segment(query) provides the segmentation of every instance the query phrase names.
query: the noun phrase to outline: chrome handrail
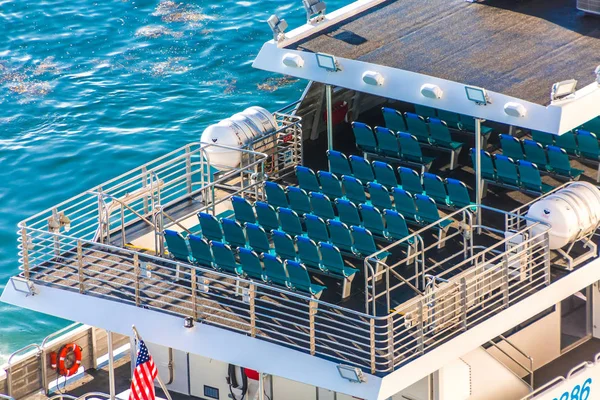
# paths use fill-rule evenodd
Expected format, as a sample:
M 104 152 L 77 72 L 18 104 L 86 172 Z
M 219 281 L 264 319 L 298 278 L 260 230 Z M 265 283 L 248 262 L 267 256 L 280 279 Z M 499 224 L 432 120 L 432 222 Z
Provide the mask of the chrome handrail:
M 15 351 L 8 357 L 7 364 L 8 368 L 7 369 L 7 393 L 10 397 L 12 394 L 12 369 L 13 365 L 12 362 L 14 357 L 31 349 L 37 349 L 37 355 L 42 354 L 42 350 L 39 345 L 35 344 L 30 344 Z

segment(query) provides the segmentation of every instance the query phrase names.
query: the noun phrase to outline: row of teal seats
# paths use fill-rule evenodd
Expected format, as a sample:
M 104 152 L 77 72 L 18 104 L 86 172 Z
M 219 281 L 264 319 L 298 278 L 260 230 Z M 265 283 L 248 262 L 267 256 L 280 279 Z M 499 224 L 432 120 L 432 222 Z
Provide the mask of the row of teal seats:
M 585 158 L 596 161 L 600 161 L 600 144 L 598 141 L 596 134 L 585 130 L 579 130 L 568 132 L 562 135 L 555 135 L 538 131 L 532 131 L 532 136 L 533 140 L 545 146 L 550 146 L 554 145 L 563 149 L 570 155 L 578 157 Z M 516 143 L 512 146 L 516 147 Z
M 259 257 L 255 251 L 242 247 L 234 250 L 227 244 L 213 240 L 209 241 L 199 236 L 189 235 L 187 240 L 177 231 L 165 230 L 164 235 L 169 253 L 173 258 L 206 267 L 210 267 L 221 272 L 225 272 L 245 278 L 260 280 L 268 284 L 272 284 L 307 294 L 318 299 L 327 286 L 312 284 L 306 265 L 291 259 L 284 262 L 280 258 L 265 252 Z
M 541 176 L 537 165 L 529 161 L 523 160 L 517 160 L 516 162 L 511 158 L 504 155 L 498 154 L 492 156 L 487 152 L 481 149 L 481 174 L 483 179 L 490 183 L 501 186 L 533 193 L 538 194 L 547 193 L 555 188 L 542 182 Z M 476 166 L 475 153 L 474 149 L 471 149 L 471 154 L 473 165 Z
M 442 120 L 450 127 L 454 129 L 471 132 L 475 132 L 475 123 L 473 117 L 452 112 L 419 105 L 415 105 L 415 113 L 423 117 L 432 118 L 438 118 Z M 491 133 L 493 128 L 481 125 L 481 131 L 482 135 L 487 135 Z
M 468 189 L 464 183 L 455 179 L 443 179 L 437 175 L 428 172 L 420 174 L 410 168 L 402 167 L 397 168 L 398 176 L 389 164 L 378 161 L 371 163 L 359 157 L 350 156 L 365 161 L 359 165 L 369 168 L 372 179 L 367 182 L 367 189 L 371 198 L 370 203 L 379 208 L 387 208 L 386 191 L 400 188 L 414 194 L 422 194 L 430 196 L 440 205 L 451 208 L 461 208 L 472 205 Z M 341 198 L 347 198 L 358 203 L 367 203 L 366 193 L 360 179 L 343 175 L 341 180 L 332 172 L 320 171 L 316 174 L 312 169 L 298 165 L 296 169 L 296 175 L 301 189 L 314 192 L 320 192 L 334 199 Z M 274 182 L 266 182 L 265 187 L 268 197 L 271 192 L 272 197 L 278 206 L 288 207 L 291 201 L 287 201 L 286 192 Z M 291 189 L 293 199 L 307 194 L 298 191 L 298 189 Z M 341 153 L 331 158 L 346 157 Z M 291 193 L 289 187 L 287 193 Z M 387 197 L 391 196 L 388 191 Z M 337 162 L 342 163 L 343 159 Z M 358 176 L 366 175 L 363 173 Z
M 522 141 L 513 137 L 514 136 L 500 134 L 500 144 L 502 149 L 503 155 L 511 158 L 514 160 L 525 160 L 534 164 L 543 171 L 573 179 L 578 179 L 584 171 L 572 167 L 566 149 L 552 145 L 548 145 L 544 148 L 541 144 L 533 140 L 526 139 Z M 584 143 L 584 138 L 592 138 L 597 144 L 597 140 L 583 133 L 579 139 Z M 574 146 L 578 145 L 575 141 Z

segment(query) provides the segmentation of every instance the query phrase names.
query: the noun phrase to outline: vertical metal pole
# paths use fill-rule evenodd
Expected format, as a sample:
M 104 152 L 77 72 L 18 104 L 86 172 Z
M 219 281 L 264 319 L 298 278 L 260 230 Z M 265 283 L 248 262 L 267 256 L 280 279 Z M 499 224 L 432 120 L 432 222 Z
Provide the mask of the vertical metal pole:
M 481 210 L 482 194 L 483 184 L 481 176 L 481 121 L 479 118 L 475 118 L 475 131 L 476 163 L 475 167 L 476 183 L 476 193 L 477 217 L 476 221 L 477 225 L 481 225 Z
M 326 85 L 326 97 L 327 119 L 327 126 L 328 148 L 329 150 L 333 150 L 333 131 L 332 108 L 332 85 Z
M 109 371 L 109 392 L 111 400 L 115 400 L 116 396 L 115 389 L 114 362 L 113 346 L 113 342 L 112 331 L 107 330 L 108 353 Z
M 264 384 L 264 376 L 262 372 L 260 372 L 259 375 L 259 385 L 258 392 L 259 390 L 258 396 L 258 400 L 264 400 L 265 398 L 264 389 L 265 391 Z

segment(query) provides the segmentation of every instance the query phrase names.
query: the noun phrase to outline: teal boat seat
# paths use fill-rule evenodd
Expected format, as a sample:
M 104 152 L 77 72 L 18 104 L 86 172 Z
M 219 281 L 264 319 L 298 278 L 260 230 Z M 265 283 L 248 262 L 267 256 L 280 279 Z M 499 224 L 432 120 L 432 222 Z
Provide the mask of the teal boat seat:
M 460 114 L 448 111 L 438 109 L 437 112 L 437 116 L 440 120 L 444 121 L 447 125 L 448 126 L 454 129 L 462 129 Z
M 430 173 L 423 173 L 423 183 L 426 195 L 434 199 L 438 203 L 444 205 L 448 205 L 448 197 L 445 183 L 443 179 L 437 175 Z
M 394 207 L 396 211 L 397 211 L 410 221 L 416 221 L 417 210 L 414 198 L 412 194 L 403 189 L 395 188 L 393 191 L 394 203 Z
M 326 222 L 321 218 L 315 215 L 309 214 L 305 214 L 305 222 L 307 234 L 308 237 L 316 241 L 330 241 L 330 234 Z
M 364 152 L 378 152 L 378 147 L 375 135 L 371 127 L 364 123 L 354 121 L 351 125 L 356 141 L 356 145 L 358 149 Z
M 465 115 L 460 115 L 461 130 L 462 129 L 471 132 L 475 132 L 475 122 L 473 117 Z M 485 136 L 489 134 L 493 131 L 493 128 L 481 124 L 480 126 L 481 130 L 481 134 Z
M 381 237 L 388 238 L 389 236 L 386 229 L 384 220 L 381 211 L 374 207 L 370 205 L 366 204 L 359 205 L 360 213 L 362 217 L 362 226 L 374 234 Z M 357 226 L 360 224 L 351 224 Z
M 254 203 L 258 222 L 261 226 L 270 231 L 271 230 L 278 229 L 280 228 L 280 224 L 277 212 L 275 208 L 271 205 L 263 202 L 258 201 Z
M 355 204 L 348 200 L 342 199 L 336 199 L 335 202 L 336 208 L 338 212 L 339 218 L 340 221 L 349 225 L 361 225 L 362 223 L 358 210 Z
M 534 130 L 531 131 L 533 141 L 540 143 L 541 145 L 545 147 L 545 146 L 554 145 L 554 142 L 555 136 L 552 134 L 540 131 Z
M 300 188 L 308 192 L 315 191 L 319 192 L 321 189 L 318 179 L 315 173 L 312 169 L 299 165 L 295 167 L 296 175 Z
M 437 117 L 437 113 L 436 109 L 431 107 L 416 104 L 414 105 L 415 109 L 415 113 L 423 117 L 428 117 L 435 118 Z
M 519 179 L 517 167 L 513 159 L 509 157 L 498 154 L 494 154 L 494 159 L 496 167 L 496 171 L 499 182 L 515 187 L 519 187 Z
M 435 222 L 440 219 L 439 210 L 435 201 L 431 197 L 424 195 L 417 194 L 415 197 L 415 203 L 417 206 L 417 218 L 421 223 L 426 224 L 430 224 Z
M 256 224 L 246 223 L 245 227 L 246 229 L 246 234 L 248 241 L 249 246 L 256 251 L 263 253 L 271 251 L 271 245 L 265 230 L 260 226 Z
M 238 249 L 238 254 L 242 270 L 244 275 L 253 280 L 265 280 L 265 278 L 262 264 L 260 259 L 256 252 L 249 249 L 243 248 Z
M 354 254 L 353 241 L 352 236 L 350 230 L 347 225 L 341 222 L 331 219 L 327 221 L 327 223 L 331 242 L 343 251 L 349 253 Z
M 583 130 L 585 130 L 589 132 L 591 132 L 597 135 L 600 134 L 600 116 L 589 121 L 582 125 Z
M 545 150 L 541 144 L 532 140 L 526 139 L 523 141 L 524 153 L 525 151 L 526 160 L 533 163 L 537 165 L 539 169 L 545 170 L 547 169 L 548 161 L 547 155 Z
M 247 243 L 245 233 L 243 228 L 241 224 L 237 221 L 229 219 L 221 219 L 221 223 L 223 230 L 225 239 L 228 244 L 235 247 L 245 247 Z
M 374 181 L 375 179 L 371 164 L 370 162 L 362 157 L 351 155 L 350 157 L 350 161 L 352 168 L 354 177 L 360 180 L 364 183 Z
M 382 112 L 386 127 L 396 132 L 401 131 L 406 131 L 407 129 L 404 117 L 400 112 L 392 108 L 382 107 Z
M 276 208 L 281 207 L 289 208 L 289 203 L 286 192 L 282 186 L 274 182 L 270 181 L 265 181 L 265 190 L 267 202 Z
M 393 239 L 398 240 L 402 239 L 410 235 L 406 221 L 403 215 L 396 211 L 387 209 L 388 210 L 384 210 L 384 215 L 386 223 L 387 232 L 389 236 Z
M 288 286 L 291 290 L 298 291 L 310 294 L 313 298 L 319 298 L 323 291 L 328 287 L 321 285 L 313 284 L 310 279 L 306 266 L 296 261 L 286 260 L 285 263 L 285 267 L 289 277 Z
M 183 261 L 189 262 L 189 251 L 187 242 L 185 238 L 178 232 L 171 230 L 165 230 L 163 233 L 166 243 L 169 254 L 173 259 Z
M 274 244 L 276 254 L 284 260 L 289 259 L 296 259 L 297 254 L 295 246 L 294 241 L 291 236 L 287 233 L 279 230 L 274 230 L 272 233 L 273 244 Z
M 298 248 L 298 259 L 303 263 L 309 267 L 315 269 L 321 269 L 321 255 L 315 241 L 306 237 L 300 236 L 296 238 L 296 244 Z
M 365 190 L 362 182 L 354 177 L 343 175 L 342 178 L 342 185 L 346 198 L 358 204 L 367 202 Z
M 240 265 L 236 262 L 234 253 L 232 249 L 229 245 L 216 241 L 211 241 L 210 244 L 211 248 L 214 258 L 215 268 L 220 271 L 223 271 L 241 276 L 243 275 L 243 271 Z
M 321 256 L 321 260 L 322 269 L 330 274 L 347 278 L 353 277 L 359 270 L 355 268 L 347 266 L 344 262 L 341 252 L 337 247 L 331 244 L 323 242 L 320 242 L 318 246 Z
M 329 168 L 330 172 L 339 176 L 346 175 L 352 175 L 352 171 L 350 166 L 349 161 L 346 155 L 340 152 L 332 150 L 327 150 L 327 156 L 329 164 Z
M 374 182 L 370 182 L 367 186 L 368 190 L 370 194 L 370 201 L 372 205 L 380 209 L 380 210 L 393 208 L 391 197 L 388 189 L 384 186 L 380 184 Z
M 205 238 L 195 235 L 189 235 L 188 239 L 192 257 L 195 264 L 206 267 L 214 268 L 214 260 L 210 246 L 209 241 Z
M 374 161 L 372 164 L 373 169 L 377 183 L 381 184 L 385 186 L 390 189 L 397 186 L 398 182 L 393 168 L 388 164 L 384 162 L 378 161 Z
M 323 193 L 333 199 L 343 197 L 343 193 L 342 189 L 341 182 L 337 176 L 329 172 L 323 171 L 318 171 L 318 177 L 321 184 L 322 190 Z
M 303 234 L 303 229 L 301 221 L 298 215 L 294 210 L 280 207 L 278 210 L 279 217 L 281 225 L 281 230 L 294 236 Z
M 223 241 L 223 234 L 220 222 L 218 221 L 216 217 L 211 214 L 201 212 L 197 214 L 201 228 L 202 236 L 210 240 Z
M 407 127 L 407 131 L 418 139 L 419 142 L 426 143 L 430 143 L 430 140 L 428 126 L 424 118 L 414 113 L 407 112 L 404 114 Z
M 446 178 L 446 186 L 448 194 L 448 203 L 452 206 L 456 208 L 461 208 L 472 205 L 470 197 L 467 186 L 463 182 L 456 179 L 450 178 Z
M 580 154 L 584 157 L 593 160 L 600 160 L 600 152 L 599 143 L 596 134 L 589 131 L 583 130 L 577 130 L 577 138 L 579 149 Z
M 487 151 L 481 150 L 481 175 L 483 179 L 495 181 L 497 180 L 497 176 L 495 167 L 494 162 L 491 156 Z M 474 171 L 476 168 L 475 149 L 470 149 L 470 152 Z
M 578 155 L 578 147 L 576 135 L 572 132 L 567 132 L 561 135 L 556 135 L 555 140 L 555 146 L 559 147 L 565 150 L 568 154 L 576 156 Z
M 423 165 L 428 166 L 434 161 L 434 158 L 428 157 L 423 156 L 422 151 L 417 138 L 411 134 L 403 132 L 399 132 L 399 139 L 401 147 L 402 158 L 408 161 L 419 163 Z
M 246 199 L 238 196 L 234 196 L 231 198 L 236 220 L 242 223 L 246 223 L 247 222 L 252 223 L 256 223 L 256 217 L 254 209 L 251 203 Z
M 396 133 L 389 128 L 376 126 L 374 130 L 378 142 L 379 148 L 379 152 L 387 156 L 396 157 L 400 157 L 401 154 L 398 139 Z
M 517 139 L 512 136 L 504 134 L 499 135 L 500 140 L 500 144 L 502 149 L 502 154 L 515 160 L 521 160 L 525 158 L 521 141 Z
M 313 210 L 313 214 L 325 219 L 332 219 L 336 218 L 334 209 L 330 199 L 325 195 L 321 193 L 315 192 L 310 192 L 309 194 L 311 205 Z
M 401 185 L 403 189 L 411 193 L 417 194 L 423 193 L 424 189 L 423 188 L 420 174 L 412 169 L 405 167 L 399 167 L 398 170 L 400 177 Z
M 431 138 L 431 142 L 437 146 L 438 146 L 454 150 L 460 149 L 463 145 L 463 143 L 452 140 L 451 134 L 447 124 L 443 121 L 439 119 L 434 117 L 429 117 L 429 127 Z
M 290 208 L 300 214 L 311 213 L 312 209 L 310 203 L 310 199 L 306 191 L 302 189 L 297 187 L 289 186 L 287 189 L 288 200 L 289 199 Z
M 354 249 L 355 253 L 361 257 L 368 257 L 374 254 L 379 250 L 377 247 L 372 234 L 370 231 L 362 227 L 352 226 L 351 231 L 354 242 Z M 388 252 L 383 252 L 377 256 L 377 259 L 384 261 L 390 253 Z
M 565 150 L 556 146 L 547 146 L 548 154 L 549 164 L 553 172 L 560 175 L 573 179 L 578 179 L 582 175 L 584 171 L 578 169 L 572 168 L 567 154 Z
M 524 189 L 536 192 L 541 194 L 546 193 L 553 189 L 553 187 L 549 185 L 543 183 L 541 177 L 538 167 L 534 164 L 530 162 L 523 160 L 519 160 L 517 163 L 520 179 L 521 185 Z
M 269 254 L 262 254 L 262 260 L 264 267 L 264 271 L 265 281 L 269 283 L 281 286 L 288 287 L 288 278 L 285 267 L 282 261 L 279 257 Z

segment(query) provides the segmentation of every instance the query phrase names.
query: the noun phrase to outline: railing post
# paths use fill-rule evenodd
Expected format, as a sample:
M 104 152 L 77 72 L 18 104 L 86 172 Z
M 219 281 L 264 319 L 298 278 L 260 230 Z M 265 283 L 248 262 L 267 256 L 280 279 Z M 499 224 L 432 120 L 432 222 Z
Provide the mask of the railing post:
M 85 291 L 84 284 L 84 270 L 82 247 L 82 243 L 80 239 L 78 239 L 77 242 L 77 260 L 78 264 L 79 286 L 79 291 L 82 295 Z
M 424 328 L 423 305 L 423 299 L 418 300 L 418 342 L 419 352 L 420 354 L 424 354 Z
M 374 374 L 376 373 L 376 354 L 375 350 L 376 342 L 375 344 L 376 339 L 375 332 L 375 320 L 372 316 L 369 321 L 370 321 L 370 355 L 371 373 Z
M 387 320 L 387 333 L 388 351 L 388 355 L 389 367 L 393 372 L 395 365 L 394 358 L 394 334 L 393 323 L 393 319 L 390 315 Z
M 311 300 L 309 304 L 309 320 L 310 342 L 310 354 L 315 356 L 316 350 L 316 342 L 315 335 L 316 337 L 315 328 L 315 317 L 317 305 L 316 302 Z
M 256 289 L 255 284 L 251 283 L 250 282 L 248 295 L 249 297 L 249 307 L 251 327 L 250 332 L 252 337 L 256 337 L 256 314 L 255 303 Z
M 467 290 L 466 279 L 464 276 L 460 281 L 460 289 L 461 303 L 462 325 L 463 330 L 466 331 L 467 329 Z
M 502 278 L 503 307 L 508 309 L 509 305 L 509 265 L 508 254 L 505 254 L 503 259 Z
M 141 303 L 140 298 L 140 274 L 139 261 L 139 257 L 137 253 L 133 253 L 133 262 L 135 278 L 135 300 L 136 306 L 138 306 L 139 307 Z
M 28 248 L 28 239 L 25 222 L 22 222 L 21 227 L 21 243 L 22 251 L 23 265 L 23 269 L 24 277 L 28 280 L 30 276 L 30 272 Z
M 190 194 L 192 193 L 192 175 L 191 177 L 192 172 L 191 159 L 190 145 L 189 144 L 185 146 L 186 160 L 186 179 L 187 193 Z
M 192 304 L 193 310 L 191 315 L 195 322 L 198 318 L 197 317 L 197 282 L 196 269 L 192 266 L 191 273 L 191 286 Z
M 142 166 L 144 167 L 141 167 L 142 187 L 144 190 L 148 185 L 147 181 L 148 177 L 147 176 L 147 170 L 146 166 Z M 148 200 L 147 196 L 143 196 L 143 208 L 145 217 L 147 215 L 149 211 L 148 204 Z

